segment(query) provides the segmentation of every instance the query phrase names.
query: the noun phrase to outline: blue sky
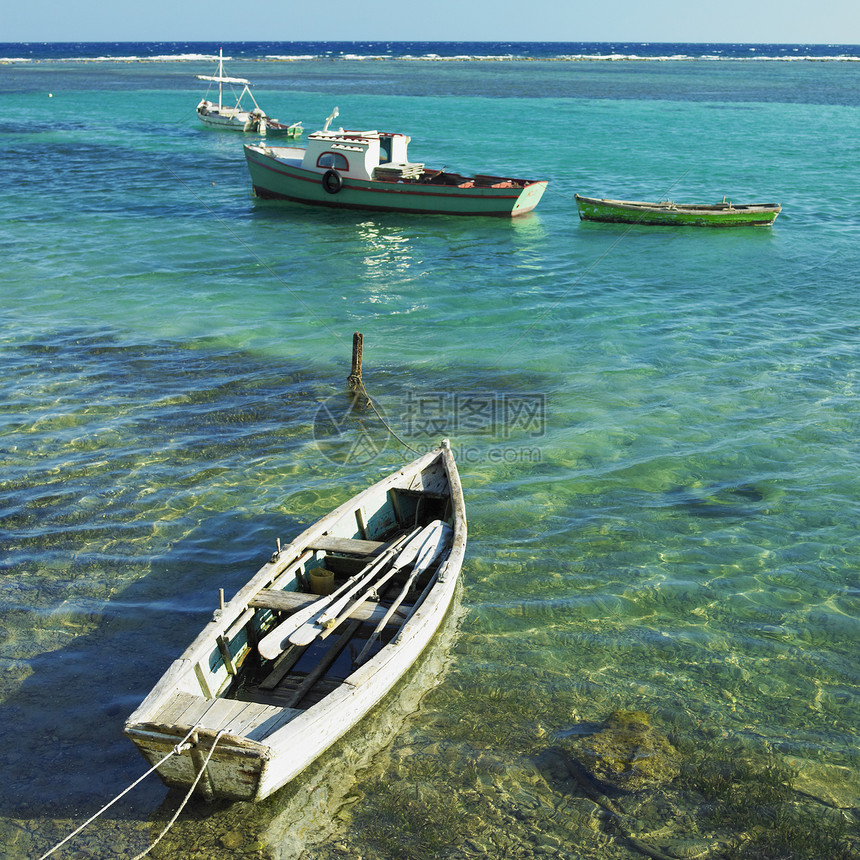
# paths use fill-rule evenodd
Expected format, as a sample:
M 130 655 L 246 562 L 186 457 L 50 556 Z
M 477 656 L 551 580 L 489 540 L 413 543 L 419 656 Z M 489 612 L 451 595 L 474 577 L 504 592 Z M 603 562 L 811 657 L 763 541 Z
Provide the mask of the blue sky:
M 119 41 L 184 40 L 221 41 L 244 40 L 423 40 L 777 42 L 860 44 L 860 0 L 722 0 L 712 3 L 689 0 L 461 0 L 432 0 L 384 4 L 342 0 L 298 3 L 287 0 L 261 0 L 247 5 L 229 0 L 77 0 L 61 4 L 53 0 L 32 0 L 15 5 L 15 15 L 7 15 L 0 33 L 0 41 Z

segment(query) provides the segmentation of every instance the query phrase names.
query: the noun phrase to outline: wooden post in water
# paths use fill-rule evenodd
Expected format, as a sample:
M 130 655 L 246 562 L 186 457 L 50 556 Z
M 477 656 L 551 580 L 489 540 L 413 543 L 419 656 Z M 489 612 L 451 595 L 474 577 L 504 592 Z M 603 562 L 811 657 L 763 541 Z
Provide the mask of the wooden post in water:
M 347 381 L 351 391 L 359 391 L 362 385 L 362 358 L 363 336 L 361 332 L 355 332 L 353 336 L 352 369 Z

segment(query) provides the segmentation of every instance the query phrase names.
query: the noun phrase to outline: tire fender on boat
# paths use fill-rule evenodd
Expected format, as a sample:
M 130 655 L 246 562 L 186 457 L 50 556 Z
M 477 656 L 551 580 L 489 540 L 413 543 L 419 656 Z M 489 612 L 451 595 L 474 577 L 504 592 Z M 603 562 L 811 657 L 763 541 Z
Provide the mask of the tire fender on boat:
M 329 169 L 322 175 L 322 185 L 325 191 L 331 194 L 336 194 L 341 190 L 343 182 L 340 173 L 333 169 Z

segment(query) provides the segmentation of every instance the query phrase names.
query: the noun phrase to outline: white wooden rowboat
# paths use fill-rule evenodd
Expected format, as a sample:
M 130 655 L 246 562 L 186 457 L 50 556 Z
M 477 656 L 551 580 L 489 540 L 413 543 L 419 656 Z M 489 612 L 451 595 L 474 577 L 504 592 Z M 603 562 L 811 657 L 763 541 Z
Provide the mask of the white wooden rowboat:
M 174 662 L 126 723 L 124 731 L 152 766 L 163 760 L 158 773 L 168 786 L 190 788 L 202 771 L 196 792 L 210 798 L 261 800 L 289 782 L 373 708 L 405 673 L 428 644 L 451 605 L 466 547 L 466 519 L 460 479 L 448 442 L 388 476 L 334 510 L 277 552 L 207 625 L 186 651 Z M 186 737 L 179 753 L 164 757 Z

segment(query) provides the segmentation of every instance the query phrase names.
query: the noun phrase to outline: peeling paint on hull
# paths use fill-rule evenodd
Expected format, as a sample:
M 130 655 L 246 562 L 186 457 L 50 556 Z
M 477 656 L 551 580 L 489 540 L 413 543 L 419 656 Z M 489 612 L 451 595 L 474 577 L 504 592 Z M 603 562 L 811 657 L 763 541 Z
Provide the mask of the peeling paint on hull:
M 695 226 L 708 227 L 771 226 L 781 210 L 779 204 L 737 205 L 723 203 L 710 205 L 700 204 L 650 203 L 589 198 L 575 195 L 580 218 L 585 221 L 652 226 Z

